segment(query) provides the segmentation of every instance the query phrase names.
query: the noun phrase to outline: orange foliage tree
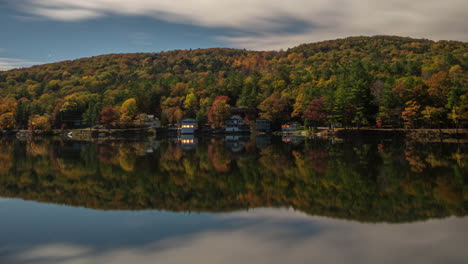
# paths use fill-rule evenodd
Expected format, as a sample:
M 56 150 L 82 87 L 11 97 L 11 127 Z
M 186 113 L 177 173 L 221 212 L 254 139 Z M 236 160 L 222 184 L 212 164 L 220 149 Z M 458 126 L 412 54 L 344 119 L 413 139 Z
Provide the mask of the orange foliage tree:
M 230 117 L 230 106 L 227 102 L 229 98 L 226 96 L 217 96 L 214 100 L 211 107 L 209 108 L 208 115 L 208 121 L 212 123 L 214 127 L 218 128 L 219 127 L 223 124 L 224 120 Z
M 405 104 L 406 106 L 403 112 L 402 113 L 402 117 L 404 121 L 405 127 L 409 128 L 410 127 L 414 127 L 415 122 L 418 118 L 419 114 L 419 110 L 421 106 L 416 103 L 418 102 L 413 101 L 409 101 Z

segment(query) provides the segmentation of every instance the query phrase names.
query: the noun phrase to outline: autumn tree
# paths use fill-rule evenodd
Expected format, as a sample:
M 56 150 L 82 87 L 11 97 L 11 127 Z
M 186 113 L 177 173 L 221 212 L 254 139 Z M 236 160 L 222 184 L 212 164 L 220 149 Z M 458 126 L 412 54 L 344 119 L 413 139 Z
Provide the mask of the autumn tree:
M 169 97 L 167 98 L 163 98 L 161 103 L 162 115 L 162 121 L 165 123 L 172 124 L 176 124 L 180 122 L 183 117 L 182 105 L 183 103 L 183 97 Z
M 261 111 L 260 115 L 261 117 L 270 119 L 273 122 L 277 124 L 283 122 L 281 121 L 287 120 L 289 115 L 287 110 L 288 104 L 287 99 L 282 96 L 280 92 L 276 92 L 266 98 L 258 105 L 258 109 Z
M 231 113 L 230 112 L 230 105 L 227 103 L 229 99 L 227 96 L 216 96 L 211 106 L 208 111 L 208 121 L 216 128 L 217 128 L 221 127 L 225 120 L 230 117 Z
M 120 110 L 120 121 L 122 125 L 127 126 L 131 125 L 131 124 L 133 120 L 137 114 L 137 106 L 136 101 L 134 98 L 130 98 L 123 102 L 121 107 Z
M 16 117 L 17 103 L 15 99 L 10 97 L 6 97 L 8 98 L 1 98 L 0 101 L 0 129 L 8 129 L 8 130 L 16 128 Z
M 198 99 L 194 92 L 190 92 L 192 93 L 187 94 L 185 98 L 184 103 L 185 115 L 188 117 L 195 117 L 198 110 Z
M 415 123 L 419 118 L 419 109 L 422 107 L 419 105 L 414 101 L 410 101 L 406 102 L 405 107 L 401 115 L 402 115 L 402 119 L 404 120 L 405 127 L 410 128 L 410 127 L 414 127 Z
M 441 125 L 446 117 L 446 112 L 444 108 L 439 108 L 428 106 L 426 106 L 424 110 L 421 111 L 423 118 L 431 127 L 435 125 L 437 126 Z
M 118 121 L 120 120 L 120 108 L 116 106 L 113 106 L 109 105 L 107 106 L 106 106 L 101 110 L 99 115 L 100 117 L 100 123 L 109 126 L 116 126 Z
M 0 129 L 10 130 L 15 128 L 16 126 L 16 122 L 14 113 L 10 112 L 8 112 L 6 113 L 0 114 Z
M 0 114 L 6 113 L 8 112 L 15 113 L 17 105 L 17 103 L 15 99 L 11 97 L 6 97 L 8 98 L 0 98 Z
M 324 107 L 324 100 L 326 100 L 322 97 L 323 98 L 315 99 L 311 100 L 307 108 L 304 112 L 304 118 L 307 122 L 307 123 L 313 125 L 311 126 L 316 127 L 321 123 L 325 121 L 327 116 Z
M 447 101 L 447 97 L 448 93 L 449 92 L 451 87 L 450 80 L 449 80 L 447 72 L 443 71 L 441 71 L 432 75 L 426 82 L 428 86 L 428 90 L 427 88 L 428 93 L 432 100 L 432 104 L 435 106 L 444 106 Z
M 31 117 L 30 124 L 30 129 L 35 130 L 50 130 L 51 128 L 51 126 L 50 117 L 46 115 L 34 115 Z
M 451 109 L 451 111 L 448 116 L 450 120 L 454 123 L 455 127 L 458 128 L 460 124 L 460 123 L 468 121 L 468 92 L 467 94 L 460 96 L 460 106 L 456 106 Z

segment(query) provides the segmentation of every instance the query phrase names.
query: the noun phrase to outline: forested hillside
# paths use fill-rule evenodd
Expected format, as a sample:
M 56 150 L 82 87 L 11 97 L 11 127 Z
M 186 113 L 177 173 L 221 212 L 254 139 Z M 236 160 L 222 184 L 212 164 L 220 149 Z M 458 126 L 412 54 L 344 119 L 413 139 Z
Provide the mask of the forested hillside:
M 230 49 L 214 49 L 180 50 L 157 53 L 111 54 L 0 72 L 0 128 L 7 129 L 25 128 L 44 129 L 66 127 L 62 122 L 63 115 L 81 119 L 89 126 L 100 123 L 122 127 L 135 125 L 142 114 L 155 114 L 165 125 L 178 123 L 182 117 L 194 117 L 202 123 L 228 118 L 230 107 L 243 107 L 263 117 L 269 118 L 276 124 L 292 120 L 312 125 L 423 127 L 455 127 L 466 125 L 468 116 L 468 43 L 451 41 L 435 41 L 387 36 L 371 37 L 354 37 L 303 45 L 283 51 L 260 52 Z M 247 121 L 257 117 L 247 115 Z

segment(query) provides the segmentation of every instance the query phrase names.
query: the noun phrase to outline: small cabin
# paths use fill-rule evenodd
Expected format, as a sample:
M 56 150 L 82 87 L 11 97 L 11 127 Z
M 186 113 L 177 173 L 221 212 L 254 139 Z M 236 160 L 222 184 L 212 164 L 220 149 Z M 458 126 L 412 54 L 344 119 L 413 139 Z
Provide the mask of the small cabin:
M 269 120 L 265 118 L 257 118 L 256 121 L 256 131 L 260 132 L 264 132 L 266 133 L 271 132 L 271 124 L 270 120 Z
M 73 112 L 60 112 L 59 120 L 62 128 L 71 129 L 75 129 L 83 127 L 83 123 L 84 123 L 82 118 L 81 113 Z
M 145 126 L 152 127 L 150 128 L 156 129 L 160 127 L 160 122 L 158 118 L 153 115 L 146 115 L 144 122 Z
M 236 115 L 235 115 L 230 118 L 231 119 L 225 120 L 225 132 L 228 133 L 246 133 L 250 132 L 250 129 L 248 125 L 244 123 L 244 121 L 240 116 Z
M 281 131 L 285 133 L 287 133 L 301 130 L 302 128 L 300 124 L 296 122 L 292 122 L 292 123 L 283 124 L 281 127 Z
M 180 129 L 180 133 L 183 134 L 193 134 L 198 128 L 198 124 L 196 120 L 191 118 L 188 118 L 181 120 Z

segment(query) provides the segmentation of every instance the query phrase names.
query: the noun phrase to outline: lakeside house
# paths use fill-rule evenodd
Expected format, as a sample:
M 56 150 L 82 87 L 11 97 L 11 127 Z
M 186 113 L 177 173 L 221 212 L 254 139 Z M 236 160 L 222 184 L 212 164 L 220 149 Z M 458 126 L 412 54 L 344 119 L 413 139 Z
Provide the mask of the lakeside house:
M 83 128 L 83 122 L 84 124 L 81 114 L 76 112 L 60 112 L 60 114 L 58 118 L 62 128 L 71 129 Z
M 191 118 L 187 118 L 182 120 L 181 119 L 180 132 L 182 134 L 193 134 L 198 128 L 198 124 L 196 120 Z
M 231 119 L 225 120 L 225 132 L 228 133 L 249 133 L 250 131 L 250 126 L 249 128 L 248 124 L 245 124 L 243 119 L 239 116 L 237 115 L 235 115 L 230 118 Z
M 267 133 L 271 132 L 271 123 L 269 119 L 265 118 L 257 118 L 256 121 L 256 131 L 260 132 L 264 132 Z
M 297 122 L 290 122 L 292 123 L 283 124 L 281 127 L 281 131 L 284 133 L 290 133 L 301 130 L 302 128 L 302 126 Z

